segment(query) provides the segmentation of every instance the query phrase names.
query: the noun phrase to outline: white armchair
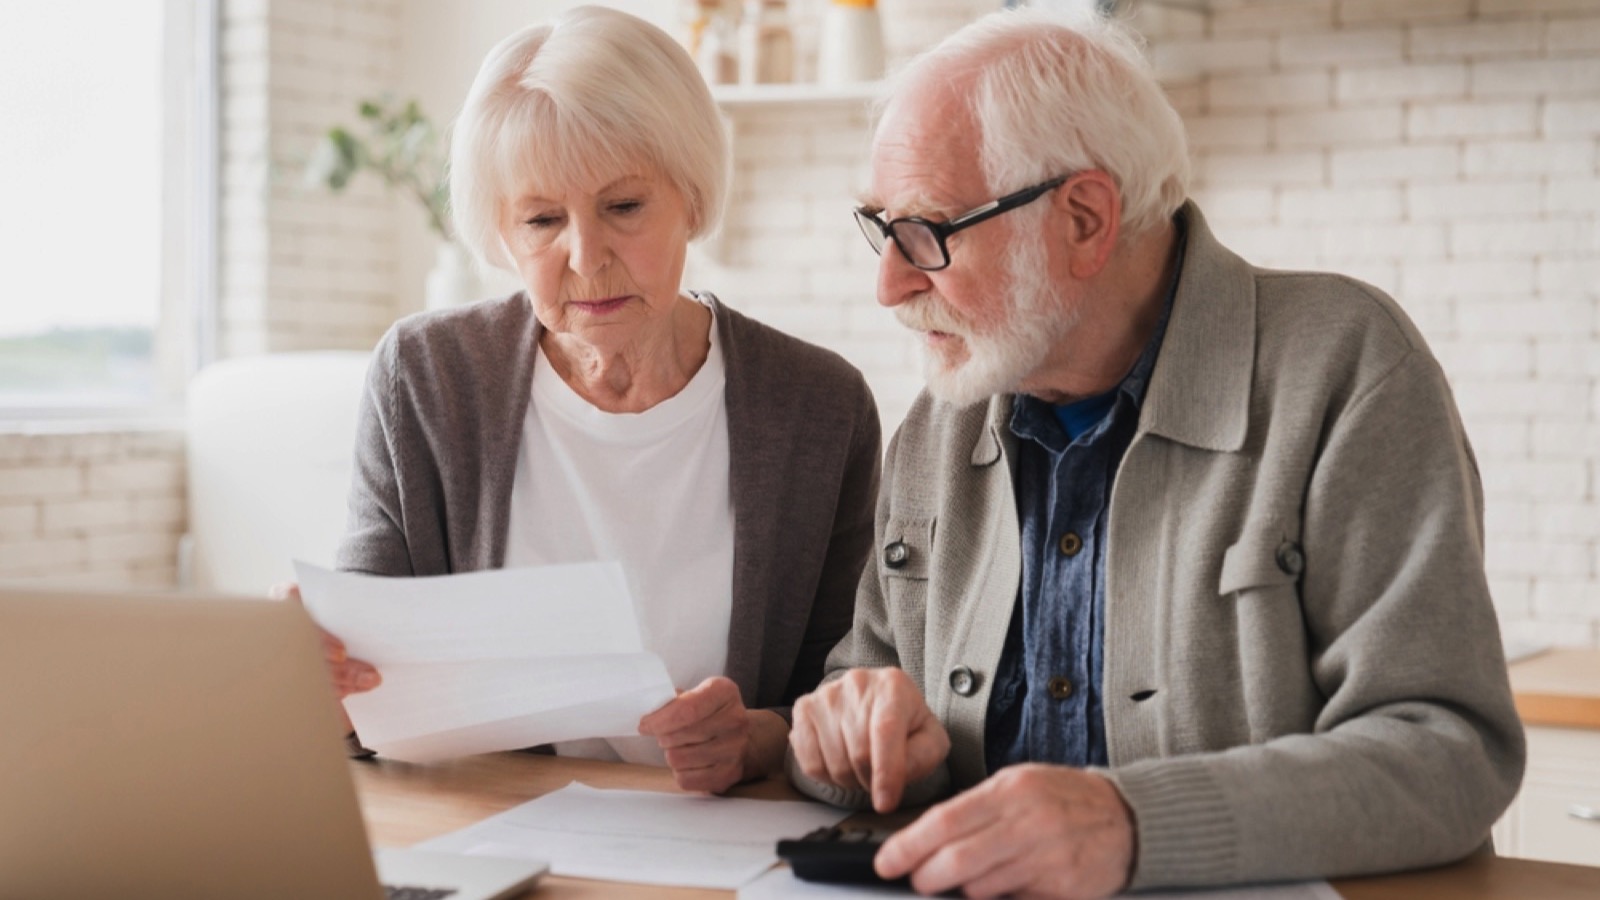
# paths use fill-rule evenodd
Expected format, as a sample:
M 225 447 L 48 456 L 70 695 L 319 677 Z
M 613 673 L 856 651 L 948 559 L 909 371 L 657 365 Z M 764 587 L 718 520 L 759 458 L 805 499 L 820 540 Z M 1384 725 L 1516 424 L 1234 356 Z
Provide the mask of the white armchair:
M 297 558 L 329 566 L 344 528 L 358 407 L 370 355 L 361 351 L 277 354 L 228 360 L 206 367 L 191 383 L 188 396 L 187 448 L 191 583 L 198 589 L 259 595 L 275 584 L 293 579 L 291 561 Z

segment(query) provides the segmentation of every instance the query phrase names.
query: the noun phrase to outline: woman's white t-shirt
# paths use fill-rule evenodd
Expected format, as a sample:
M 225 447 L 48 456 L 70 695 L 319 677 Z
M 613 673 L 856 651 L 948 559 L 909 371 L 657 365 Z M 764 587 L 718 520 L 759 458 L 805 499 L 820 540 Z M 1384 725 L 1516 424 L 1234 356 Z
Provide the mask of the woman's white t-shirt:
M 505 565 L 511 567 L 603 560 L 620 561 L 635 603 L 645 649 L 660 655 L 677 689 L 688 689 L 725 670 L 731 609 L 734 521 L 729 482 L 730 459 L 725 398 L 725 368 L 713 319 L 710 329 L 710 350 L 703 365 L 680 393 L 641 413 L 616 414 L 600 410 L 578 395 L 555 371 L 542 350 L 536 354 L 532 389 L 514 481 Z M 558 743 L 559 754 L 661 765 L 665 760 L 654 738 L 635 735 Z

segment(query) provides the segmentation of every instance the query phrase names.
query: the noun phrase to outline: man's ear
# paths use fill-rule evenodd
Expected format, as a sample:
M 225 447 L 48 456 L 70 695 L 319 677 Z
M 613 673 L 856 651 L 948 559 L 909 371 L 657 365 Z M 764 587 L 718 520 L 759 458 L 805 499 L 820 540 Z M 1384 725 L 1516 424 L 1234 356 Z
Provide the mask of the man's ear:
M 1088 170 L 1074 175 L 1064 184 L 1054 189 L 1051 195 L 1052 206 L 1063 236 L 1063 245 L 1069 250 L 1069 272 L 1076 279 L 1091 279 L 1106 266 L 1116 245 L 1120 229 L 1121 196 L 1119 188 L 1109 174 L 1099 170 Z

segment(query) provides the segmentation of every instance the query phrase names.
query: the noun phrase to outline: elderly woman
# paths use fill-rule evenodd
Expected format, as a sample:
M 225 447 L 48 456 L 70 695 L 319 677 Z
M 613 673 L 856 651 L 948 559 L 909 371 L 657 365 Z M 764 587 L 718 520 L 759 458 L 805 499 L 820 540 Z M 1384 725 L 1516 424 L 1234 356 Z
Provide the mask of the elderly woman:
M 855 586 L 869 549 L 880 449 L 877 409 L 860 374 L 836 355 L 757 323 L 710 296 L 680 288 L 688 242 L 712 230 L 724 199 L 728 151 L 718 113 L 689 56 L 662 30 L 622 12 L 588 6 L 510 36 L 488 53 L 454 129 L 450 188 L 458 233 L 480 260 L 518 273 L 525 291 L 455 310 L 411 316 L 390 330 L 376 350 L 360 418 L 349 532 L 338 553 L 338 567 L 386 576 L 414 576 L 603 559 L 620 559 L 636 601 L 646 647 L 660 655 L 681 694 L 639 722 L 640 737 L 557 745 L 558 753 L 668 764 L 685 788 L 714 791 L 781 769 L 791 702 L 817 685 L 826 653 L 850 627 Z M 328 637 L 328 655 L 339 695 L 376 686 L 381 676 Z

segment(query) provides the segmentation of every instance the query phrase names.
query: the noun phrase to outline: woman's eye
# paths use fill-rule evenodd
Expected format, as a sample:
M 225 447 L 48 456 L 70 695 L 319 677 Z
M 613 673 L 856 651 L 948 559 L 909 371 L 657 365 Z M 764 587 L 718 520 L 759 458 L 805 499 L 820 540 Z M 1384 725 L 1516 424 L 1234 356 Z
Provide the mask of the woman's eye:
M 535 216 L 526 220 L 526 224 L 538 229 L 547 229 L 555 226 L 559 224 L 561 220 L 559 216 Z
M 642 208 L 642 201 L 632 200 L 620 201 L 610 204 L 609 209 L 614 213 L 623 215 L 627 215 L 635 212 Z

